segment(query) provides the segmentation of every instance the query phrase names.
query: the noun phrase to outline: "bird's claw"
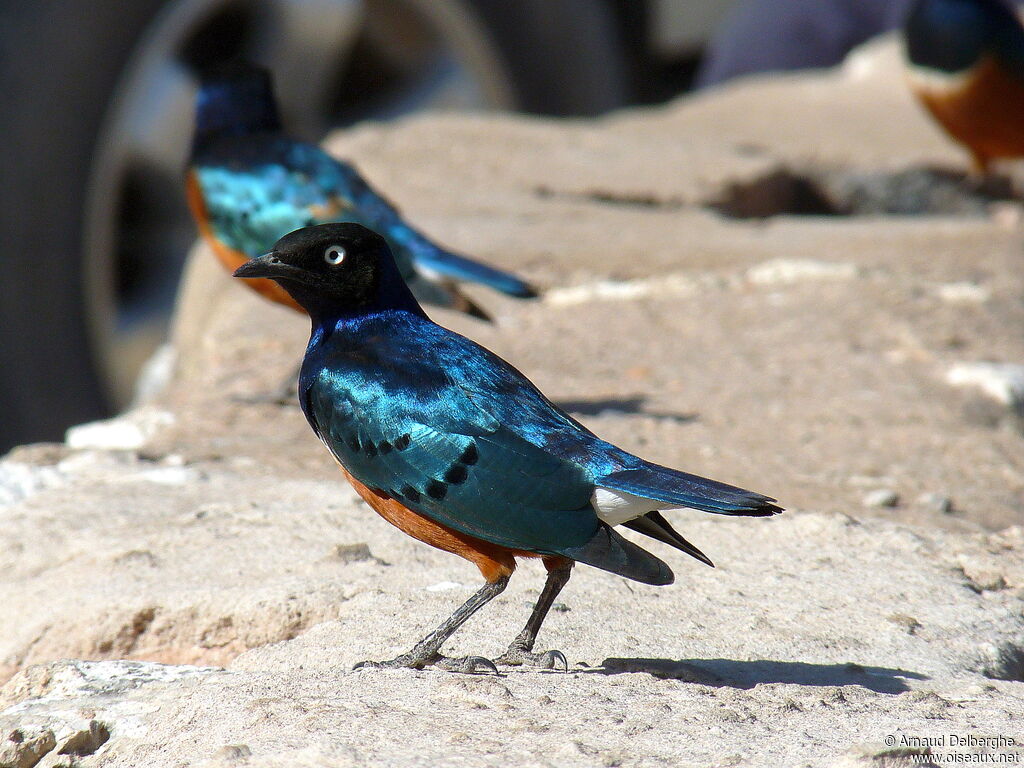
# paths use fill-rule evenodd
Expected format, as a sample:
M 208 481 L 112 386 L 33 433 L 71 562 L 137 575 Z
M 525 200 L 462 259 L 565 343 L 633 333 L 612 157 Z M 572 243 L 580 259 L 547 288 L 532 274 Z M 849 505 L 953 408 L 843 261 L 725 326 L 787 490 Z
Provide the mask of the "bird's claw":
M 551 650 L 541 653 L 534 653 L 520 649 L 511 648 L 494 661 L 498 664 L 513 666 L 528 666 L 541 669 L 558 670 L 568 672 L 568 661 L 564 654 L 557 650 Z
M 551 650 L 539 655 L 531 654 L 537 656 L 536 660 L 531 662 L 531 666 L 536 666 L 545 669 L 550 669 L 555 670 L 561 667 L 561 671 L 568 672 L 568 662 L 566 657 L 561 651 L 555 650 Z

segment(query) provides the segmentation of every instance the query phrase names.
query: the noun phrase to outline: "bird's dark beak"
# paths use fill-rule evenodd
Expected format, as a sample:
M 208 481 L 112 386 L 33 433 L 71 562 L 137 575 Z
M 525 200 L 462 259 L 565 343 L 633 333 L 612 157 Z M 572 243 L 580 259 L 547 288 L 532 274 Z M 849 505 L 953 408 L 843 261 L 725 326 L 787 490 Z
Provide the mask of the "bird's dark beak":
M 275 252 L 271 252 L 252 259 L 242 265 L 234 271 L 233 276 L 239 278 L 266 278 L 275 279 L 286 278 L 299 279 L 303 273 L 301 269 L 282 261 Z

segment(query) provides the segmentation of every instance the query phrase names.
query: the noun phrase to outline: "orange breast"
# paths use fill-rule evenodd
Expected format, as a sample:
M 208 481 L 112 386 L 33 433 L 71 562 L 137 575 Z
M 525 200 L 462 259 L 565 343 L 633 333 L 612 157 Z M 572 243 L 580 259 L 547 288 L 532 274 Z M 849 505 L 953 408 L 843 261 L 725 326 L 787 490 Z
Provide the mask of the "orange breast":
M 206 206 L 199 183 L 193 170 L 186 173 L 186 193 L 187 201 L 201 235 L 214 252 L 220 262 L 230 273 L 249 260 L 247 255 L 228 246 L 217 238 L 210 224 Z M 266 279 L 253 279 L 244 281 L 248 287 L 270 300 L 300 312 L 305 312 L 285 290 L 272 280 Z
M 413 511 L 391 497 L 368 487 L 352 476 L 345 468 L 340 468 L 360 496 L 384 519 L 411 537 L 442 550 L 458 555 L 476 564 L 487 581 L 493 582 L 504 576 L 510 576 L 516 567 L 515 557 L 542 557 L 536 553 L 511 549 L 476 538 L 447 527 Z M 552 563 L 565 562 L 561 558 L 545 557 L 545 563 L 550 568 Z
M 911 84 L 917 96 L 948 133 L 970 150 L 979 169 L 985 171 L 991 160 L 1024 156 L 1024 83 L 1006 72 L 994 58 L 987 57 L 962 79 L 943 85 L 934 84 L 926 79 L 911 76 Z

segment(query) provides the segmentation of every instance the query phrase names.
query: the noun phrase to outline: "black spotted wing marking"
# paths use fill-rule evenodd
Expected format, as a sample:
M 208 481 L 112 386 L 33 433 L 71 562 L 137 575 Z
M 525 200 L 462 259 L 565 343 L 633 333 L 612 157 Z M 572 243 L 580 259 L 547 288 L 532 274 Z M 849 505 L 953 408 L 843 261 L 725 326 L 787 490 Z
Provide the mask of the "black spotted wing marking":
M 431 519 L 479 538 L 512 548 L 554 554 L 592 539 L 600 524 L 590 505 L 592 485 L 579 465 L 561 459 L 532 444 L 483 413 L 467 400 L 457 404 L 459 416 L 452 416 L 454 392 L 446 391 L 447 397 L 395 405 L 395 396 L 384 397 L 376 383 L 350 374 L 342 385 L 336 377 L 323 377 L 313 382 L 305 396 L 304 408 L 317 433 L 347 470 L 364 484 L 389 495 Z

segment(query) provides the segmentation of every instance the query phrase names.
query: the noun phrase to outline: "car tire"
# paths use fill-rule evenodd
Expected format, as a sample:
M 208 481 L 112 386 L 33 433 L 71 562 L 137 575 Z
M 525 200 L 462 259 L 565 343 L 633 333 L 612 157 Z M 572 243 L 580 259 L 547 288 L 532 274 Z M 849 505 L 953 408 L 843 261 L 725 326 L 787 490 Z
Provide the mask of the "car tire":
M 29 3 L 7 0 L 0 11 L 0 100 L 7 114 L 0 124 L 3 182 L 0 186 L 0 208 L 4 213 L 0 234 L 3 270 L 0 280 L 0 349 L 5 357 L 0 372 L 0 391 L 5 413 L 0 422 L 0 450 L 22 442 L 61 439 L 67 425 L 103 416 L 110 409 L 98 375 L 82 284 L 84 272 L 80 254 L 86 189 L 94 145 L 110 96 L 136 41 L 162 0 L 134 0 L 130 3 L 44 0 Z
M 609 3 L 599 0 L 473 0 L 472 5 L 497 45 L 512 76 L 514 89 L 520 109 L 539 114 L 569 116 L 598 114 L 630 103 L 629 68 L 615 13 Z

